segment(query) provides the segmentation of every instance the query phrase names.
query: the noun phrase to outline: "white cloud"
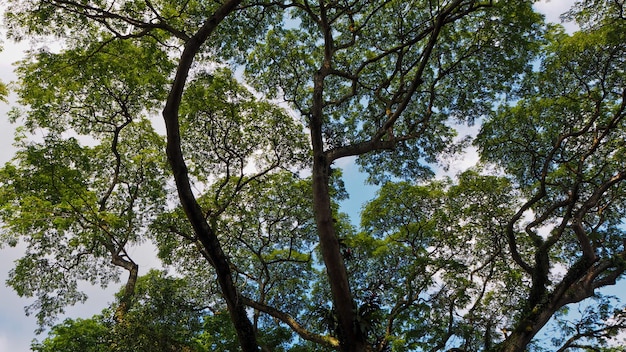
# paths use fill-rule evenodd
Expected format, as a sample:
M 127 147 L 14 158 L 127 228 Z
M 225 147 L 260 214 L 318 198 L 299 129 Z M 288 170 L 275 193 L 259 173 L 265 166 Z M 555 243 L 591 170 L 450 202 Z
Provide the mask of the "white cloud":
M 8 347 L 8 340 L 5 335 L 0 335 L 0 352 L 9 351 Z
M 565 27 L 567 31 L 571 33 L 577 29 L 577 25 L 574 23 L 563 23 L 560 18 L 561 15 L 567 11 L 573 6 L 576 1 L 574 0 L 559 0 L 553 1 L 547 0 L 543 0 L 534 4 L 535 9 L 539 12 L 544 14 L 546 18 L 546 21 L 554 23 L 560 23 Z
M 0 335 L 0 352 L 4 352 L 15 351 L 10 345 L 9 340 L 6 335 Z
M 15 336 L 8 336 L 3 333 L 0 336 L 0 352 L 23 352 L 30 351 L 31 338 L 27 336 L 21 336 L 16 338 Z
M 23 308 L 29 301 L 20 297 L 10 288 L 5 286 L 4 284 L 8 276 L 8 270 L 13 267 L 13 263 L 23 252 L 23 248 L 17 248 L 6 247 L 1 249 L 2 253 L 0 257 L 0 283 L 0 297 L 3 297 L 0 301 L 0 352 L 13 352 L 28 351 L 30 348 L 30 343 L 33 337 L 33 332 L 36 327 L 34 318 L 25 316 Z
M 15 126 L 9 123 L 7 115 L 11 105 L 14 104 L 15 96 L 10 96 L 8 104 L 4 102 L 0 102 L 0 163 L 3 164 L 11 158 L 15 151 L 12 145 Z M 11 49 L 7 49 L 0 53 L 0 81 L 7 84 L 16 78 L 13 72 L 14 67 L 11 63 L 15 61 L 20 57 Z M 20 50 L 15 50 L 21 53 L 21 48 Z

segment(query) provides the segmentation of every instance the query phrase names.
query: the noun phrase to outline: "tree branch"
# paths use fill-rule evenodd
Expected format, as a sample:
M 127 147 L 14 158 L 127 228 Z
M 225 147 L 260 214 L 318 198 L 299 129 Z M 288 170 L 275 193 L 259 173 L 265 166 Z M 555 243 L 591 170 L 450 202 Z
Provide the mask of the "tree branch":
M 337 350 L 339 349 L 339 340 L 334 337 L 321 335 L 310 332 L 300 324 L 290 315 L 280 311 L 272 307 L 253 300 L 246 297 L 241 297 L 246 305 L 269 315 L 277 319 L 286 324 L 301 337 L 306 340 L 317 343 L 325 347 Z
M 185 85 L 193 62 L 201 47 L 226 16 L 235 11 L 241 0 L 229 0 L 224 2 L 191 38 L 186 43 L 177 68 L 176 74 L 163 111 L 167 135 L 167 145 L 166 149 L 170 165 L 172 169 L 179 197 L 182 207 L 205 251 L 209 261 L 215 268 L 220 286 L 227 305 L 230 316 L 236 330 L 240 344 L 244 352 L 257 351 L 259 350 L 255 335 L 254 327 L 248 318 L 245 306 L 235 285 L 230 267 L 229 261 L 223 250 L 215 232 L 206 221 L 205 216 L 193 193 L 187 167 L 182 152 L 179 119 L 179 110 Z

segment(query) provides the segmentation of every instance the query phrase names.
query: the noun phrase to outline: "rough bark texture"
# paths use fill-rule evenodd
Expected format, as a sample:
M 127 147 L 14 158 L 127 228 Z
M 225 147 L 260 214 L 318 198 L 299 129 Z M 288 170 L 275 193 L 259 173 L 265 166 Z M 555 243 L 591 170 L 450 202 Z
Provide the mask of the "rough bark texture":
M 323 260 L 325 264 L 339 324 L 340 334 L 339 338 L 341 350 L 347 352 L 365 350 L 367 344 L 365 338 L 359 331 L 356 316 L 355 304 L 348 279 L 347 271 L 343 260 L 337 235 L 333 220 L 329 188 L 329 177 L 330 165 L 324 150 L 323 134 L 322 130 L 323 126 L 324 102 L 323 94 L 324 88 L 324 81 L 330 73 L 333 51 L 333 42 L 331 30 L 326 14 L 324 1 L 320 1 L 320 14 L 319 25 L 324 37 L 324 57 L 322 65 L 314 77 L 314 87 L 310 120 L 311 140 L 313 152 L 313 162 L 312 179 L 314 212 Z
M 333 221 L 328 186 L 328 169 L 323 156 L 317 156 L 314 164 L 313 181 L 313 198 L 315 206 L 315 215 L 322 254 L 330 284 L 333 300 L 339 321 L 341 332 L 341 351 L 363 351 L 366 345 L 365 338 L 358 333 L 356 322 L 355 306 L 350 289 L 346 268 L 341 255 L 340 247 Z

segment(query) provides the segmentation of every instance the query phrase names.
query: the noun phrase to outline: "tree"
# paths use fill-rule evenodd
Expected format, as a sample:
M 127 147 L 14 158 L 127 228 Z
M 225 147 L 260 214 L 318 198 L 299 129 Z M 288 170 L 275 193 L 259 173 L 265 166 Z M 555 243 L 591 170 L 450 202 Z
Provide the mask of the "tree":
M 7 101 L 6 98 L 8 94 L 8 91 L 7 87 L 4 83 L 0 81 L 0 101 L 5 102 Z M 0 47 L 0 51 L 2 51 L 2 47 Z
M 110 307 L 89 319 L 67 319 L 62 323 L 54 326 L 46 339 L 32 344 L 33 350 L 42 352 L 99 351 L 117 352 L 132 351 L 233 351 L 238 349 L 237 335 L 227 313 L 210 304 L 211 297 L 204 294 L 195 282 L 182 278 L 177 278 L 158 270 L 151 270 L 146 274 L 138 278 L 131 307 L 127 312 L 123 321 L 117 320 L 115 312 L 125 294 L 123 286 Z M 260 331 L 259 340 L 269 351 L 298 351 L 299 346 L 291 342 L 291 333 L 287 328 L 267 326 L 267 330 Z
M 373 173 L 372 180 L 384 179 L 384 169 L 405 177 L 423 178 L 429 172 L 418 162 L 424 158 L 431 160 L 451 142 L 453 131 L 445 122 L 452 115 L 472 116 L 487 110 L 489 103 L 481 97 L 508 88 L 496 78 L 522 72 L 534 23 L 537 18 L 527 3 L 499 4 L 457 1 L 441 4 L 392 2 L 342 3 L 297 4 L 292 11 L 301 22 L 297 29 L 276 28 L 268 32 L 265 43 L 254 51 L 248 70 L 256 78 L 252 82 L 257 89 L 272 94 L 278 85 L 284 97 L 305 117 L 310 130 L 313 158 L 312 172 L 314 209 L 322 256 L 328 275 L 343 351 L 367 349 L 367 334 L 360 329 L 354 300 L 334 223 L 328 186 L 331 165 L 340 158 L 357 156 L 364 167 Z M 488 56 L 495 63 L 509 61 L 507 65 L 490 65 L 478 59 L 478 55 Z M 511 43 L 510 52 L 500 51 L 497 44 L 505 40 Z M 472 76 L 480 73 L 485 78 L 479 86 Z M 526 30 L 511 32 L 512 26 Z M 512 23 L 523 18 L 524 23 Z M 277 71 L 285 74 L 275 77 Z
M 41 343 L 32 343 L 31 350 L 40 352 L 55 351 L 63 351 L 67 352 L 74 351 L 85 351 L 92 352 L 105 350 L 110 346 L 110 342 L 107 338 L 108 331 L 105 325 L 96 318 L 84 319 L 66 319 L 63 323 L 55 325 L 50 332 L 48 338 Z
M 211 351 L 205 340 L 213 339 L 217 341 L 216 337 L 211 336 L 207 337 L 202 336 L 204 329 L 217 319 L 210 316 L 201 296 L 197 297 L 189 293 L 195 288 L 183 279 L 168 276 L 161 272 L 152 270 L 145 275 L 138 278 L 131 308 L 127 311 L 123 322 L 117 319 L 115 312 L 125 295 L 125 287 L 118 293 L 116 302 L 99 314 L 89 319 L 66 319 L 63 323 L 53 327 L 48 337 L 40 343 L 33 343 L 32 350 L 41 352 L 52 351 L 108 351 L 112 352 L 133 351 Z M 221 324 L 228 327 L 230 323 L 221 318 Z M 236 342 L 234 331 L 231 338 Z
M 2 169 L 3 243 L 26 242 L 30 249 L 11 274 L 10 283 L 22 295 L 39 297 L 33 308 L 45 325 L 65 306 L 84 299 L 76 285 L 81 279 L 105 285 L 117 278 L 116 266 L 127 270 L 129 277 L 115 309 L 115 326 L 130 324 L 139 305 L 138 265 L 129 256 L 128 246 L 151 240 L 157 244 L 160 258 L 195 285 L 211 309 L 227 313 L 242 351 L 278 348 L 269 336 L 293 340 L 293 348 L 350 350 L 525 350 L 549 319 L 568 305 L 592 297 L 596 289 L 615 283 L 624 273 L 623 217 L 624 127 L 623 16 L 618 2 L 593 2 L 601 9 L 590 27 L 572 37 L 544 25 L 529 1 L 328 1 L 260 2 L 236 0 L 182 3 L 163 1 L 80 2 L 62 0 L 10 1 L 6 19 L 13 38 L 53 36 L 61 40 L 61 50 L 36 50 L 19 68 L 21 102 L 29 108 L 13 112 L 13 119 L 23 121 L 27 132 L 41 131 L 43 142 L 30 142 L 25 135 L 18 140 L 19 155 Z M 501 175 L 486 175 L 479 169 L 462 174 L 457 181 L 432 181 L 428 164 L 465 146 L 454 142 L 454 123 L 485 120 L 476 143 L 484 161 Z M 377 198 L 364 208 L 362 228 L 357 231 L 338 210 L 337 201 L 344 197 L 341 174 L 333 163 L 354 156 L 372 182 L 383 184 Z M 165 141 L 154 130 L 150 117 L 160 109 L 165 123 Z M 586 2 L 570 13 L 573 18 L 590 19 Z M 193 296 L 181 299 L 193 304 Z
M 109 263 L 128 272 L 127 287 L 128 296 L 120 303 L 119 314 L 123 315 L 133 292 L 138 273 L 138 266 L 128 254 L 128 247 L 145 241 L 146 227 L 163 208 L 165 200 L 165 159 L 161 152 L 164 145 L 161 137 L 156 134 L 144 113 L 164 90 L 158 88 L 166 79 L 158 73 L 165 58 L 157 52 L 152 56 L 127 42 L 118 42 L 91 56 L 89 68 L 77 67 L 73 63 L 86 53 L 84 49 L 67 50 L 62 56 L 41 51 L 36 61 L 22 66 L 20 73 L 24 75 L 25 82 L 20 91 L 22 100 L 31 104 L 30 115 L 24 126 L 28 129 L 40 128 L 47 130 L 40 142 L 29 141 L 23 128 L 19 133 L 16 145 L 19 150 L 13 162 L 2 169 L 2 215 L 7 231 L 3 233 L 3 239 L 14 245 L 21 239 L 27 243 L 27 255 L 20 259 L 9 277 L 9 282 L 20 295 L 37 296 L 38 300 L 28 311 L 36 311 L 39 323 L 46 324 L 66 306 L 84 300 L 85 296 L 76 288 L 79 280 L 105 285 L 108 281 L 118 281 L 119 271 L 107 269 Z M 126 64 L 120 53 L 125 53 L 147 63 L 156 71 L 138 78 Z M 63 135 L 68 129 L 93 138 L 95 146 L 83 146 L 76 138 Z M 97 74 L 121 70 L 128 74 L 115 77 Z
M 520 350 L 542 328 L 556 311 L 564 306 L 593 296 L 598 288 L 613 284 L 624 272 L 626 260 L 623 223 L 625 166 L 623 157 L 624 123 L 626 108 L 626 90 L 624 86 L 624 50 L 622 46 L 624 23 L 622 19 L 615 22 L 609 18 L 597 28 L 569 36 L 557 32 L 545 51 L 542 68 L 525 81 L 524 98 L 510 106 L 503 106 L 485 123 L 477 141 L 484 159 L 502 167 L 516 185 L 524 202 L 508 223 L 506 233 L 511 257 L 528 279 L 530 287 L 522 313 L 523 317 L 507 342 L 509 350 Z M 520 251 L 523 242 L 530 244 L 530 248 Z M 532 213 L 531 221 L 523 218 L 528 212 Z
M 461 175 L 458 185 L 447 181 L 416 185 L 406 182 L 385 184 L 380 190 L 377 197 L 364 208 L 362 220 L 363 232 L 357 235 L 351 242 L 359 256 L 354 266 L 372 269 L 359 283 L 358 289 L 366 295 L 378 296 L 378 305 L 389 311 L 380 322 L 386 335 L 378 338 L 379 345 L 390 344 L 397 350 L 441 350 L 447 347 L 453 337 L 461 341 L 463 350 L 490 350 L 503 338 L 498 328 L 507 325 L 507 313 L 515 306 L 518 295 L 512 293 L 524 286 L 519 271 L 510 270 L 504 242 L 501 234 L 508 216 L 512 215 L 511 203 L 512 187 L 506 179 L 493 176 L 482 176 L 470 170 Z M 391 334 L 397 326 L 412 326 L 401 334 Z

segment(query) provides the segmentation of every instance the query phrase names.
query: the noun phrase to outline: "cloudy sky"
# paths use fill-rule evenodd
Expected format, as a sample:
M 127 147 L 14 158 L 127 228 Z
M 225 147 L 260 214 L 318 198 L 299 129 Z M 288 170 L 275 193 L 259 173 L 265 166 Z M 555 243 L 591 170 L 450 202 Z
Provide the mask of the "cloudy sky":
M 0 253 L 0 352 L 22 352 L 29 351 L 32 339 L 37 337 L 34 333 L 36 326 L 34 317 L 25 317 L 23 307 L 29 304 L 31 300 L 18 297 L 14 291 L 4 285 L 9 271 L 13 266 L 13 262 L 21 256 L 23 250 L 19 246 L 15 248 L 1 248 Z M 111 299 L 116 287 L 102 292 L 101 288 L 85 287 L 86 292 L 90 298 L 84 305 L 68 308 L 66 316 L 87 318 L 99 312 Z M 352 198 L 343 206 L 353 209 L 360 209 L 360 205 L 366 200 L 370 198 L 374 191 L 373 187 L 363 185 L 363 177 L 357 174 L 357 167 L 353 164 L 344 164 L 344 175 L 355 175 L 345 184 Z M 13 68 L 12 64 L 22 57 L 26 44 L 16 44 L 4 39 L 4 30 L 1 34 L 4 51 L 0 53 L 0 80 L 6 83 L 14 80 Z M 0 163 L 4 163 L 10 160 L 14 152 L 12 145 L 14 128 L 8 121 L 7 114 L 10 104 L 0 103 Z M 559 22 L 558 16 L 570 6 L 573 0 L 553 0 L 538 4 L 537 8 L 544 13 L 550 21 Z M 156 262 L 152 257 L 150 248 L 137 249 L 134 258 L 139 257 L 144 259 L 138 263 L 145 269 Z M 463 160 L 463 166 L 470 166 L 476 158 L 471 155 Z M 458 172 L 461 165 L 456 165 L 450 172 Z M 10 97 L 10 101 L 14 101 L 14 97 Z

